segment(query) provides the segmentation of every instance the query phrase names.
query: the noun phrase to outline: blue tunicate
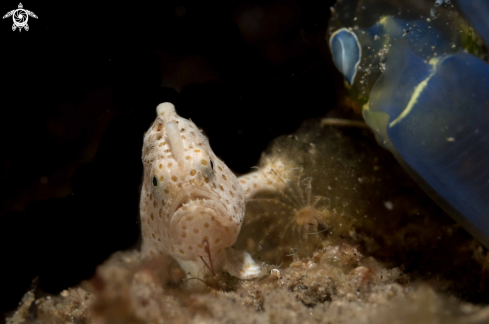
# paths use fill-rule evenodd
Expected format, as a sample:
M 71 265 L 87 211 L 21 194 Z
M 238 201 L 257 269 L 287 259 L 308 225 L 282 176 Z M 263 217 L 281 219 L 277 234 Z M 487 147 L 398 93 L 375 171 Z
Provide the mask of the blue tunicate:
M 361 48 L 355 33 L 345 28 L 341 28 L 332 34 L 330 38 L 329 44 L 334 64 L 344 76 L 346 81 L 349 85 L 353 84 L 357 72 L 358 64 L 360 63 L 361 55 Z
M 364 119 L 374 132 L 380 144 L 389 149 L 410 174 L 433 199 L 482 243 L 489 248 L 489 65 L 483 60 L 485 56 L 481 42 L 472 32 L 471 25 L 475 28 L 481 38 L 489 45 L 489 2 L 482 0 L 458 0 L 459 4 L 471 24 L 470 26 L 448 1 L 404 1 L 402 7 L 395 6 L 392 0 L 357 0 L 338 2 L 331 25 L 334 29 L 350 27 L 354 30 L 362 49 L 361 61 L 357 69 L 357 78 L 349 89 L 350 97 L 363 105 Z
M 404 44 L 400 44 L 393 49 L 387 62 L 385 71 L 378 80 L 372 90 L 369 103 L 364 112 L 365 120 L 374 130 L 379 141 L 392 151 L 396 157 L 435 200 L 473 235 L 489 247 L 489 90 L 489 65 L 473 55 L 461 53 L 436 58 L 427 63 L 413 53 L 409 47 Z

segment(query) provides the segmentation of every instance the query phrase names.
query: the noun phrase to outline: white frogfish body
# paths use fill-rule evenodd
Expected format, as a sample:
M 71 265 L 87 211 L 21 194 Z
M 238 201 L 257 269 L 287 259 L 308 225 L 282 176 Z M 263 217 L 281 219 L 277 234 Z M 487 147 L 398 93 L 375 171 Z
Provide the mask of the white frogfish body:
M 162 103 L 157 108 L 157 118 L 144 136 L 142 160 L 144 167 L 144 176 L 140 202 L 140 208 L 142 239 L 142 257 L 147 258 L 162 254 L 169 254 L 177 261 L 188 278 L 203 278 L 207 275 L 223 270 L 241 279 L 256 277 L 260 272 L 260 268 L 246 251 L 234 251 L 231 247 L 235 242 L 240 231 L 244 216 L 245 200 L 242 188 L 236 177 L 230 170 L 213 152 L 207 139 L 193 122 L 177 115 L 172 103 Z

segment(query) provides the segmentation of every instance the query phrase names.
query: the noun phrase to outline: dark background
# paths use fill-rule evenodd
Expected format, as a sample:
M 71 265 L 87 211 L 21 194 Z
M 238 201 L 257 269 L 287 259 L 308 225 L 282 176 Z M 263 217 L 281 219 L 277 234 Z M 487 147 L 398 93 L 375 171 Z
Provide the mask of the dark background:
M 242 1 L 172 1 L 146 2 L 136 1 L 109 2 L 71 1 L 65 2 L 23 1 L 24 8 L 33 11 L 39 18 L 29 18 L 30 31 L 11 31 L 12 18 L 0 21 L 1 61 L 0 240 L 1 269 L 0 282 L 0 314 L 15 307 L 38 274 L 40 291 L 55 293 L 92 276 L 96 266 L 115 251 L 136 246 L 139 234 L 138 210 L 142 165 L 140 161 L 143 135 L 155 117 L 155 107 L 159 102 L 172 101 L 181 116 L 191 119 L 207 133 L 214 151 L 237 173 L 244 173 L 257 163 L 261 153 L 272 138 L 295 131 L 304 119 L 323 115 L 336 106 L 337 92 L 343 88 L 341 79 L 330 63 L 325 31 L 333 1 L 302 1 L 286 0 L 250 2 Z M 2 1 L 0 8 L 2 16 L 19 5 L 17 1 Z

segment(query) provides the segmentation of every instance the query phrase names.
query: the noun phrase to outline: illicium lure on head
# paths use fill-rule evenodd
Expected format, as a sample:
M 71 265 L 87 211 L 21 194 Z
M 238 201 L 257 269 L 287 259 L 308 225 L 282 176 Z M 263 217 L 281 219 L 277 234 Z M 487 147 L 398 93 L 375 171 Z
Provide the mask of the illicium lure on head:
M 359 54 L 354 47 L 330 48 L 336 63 L 335 53 L 341 53 L 350 67 L 339 69 L 348 80 L 353 71 L 357 76 L 352 86 L 352 94 L 364 98 L 363 115 L 367 123 L 375 133 L 379 143 L 392 152 L 397 159 L 434 200 L 481 242 L 489 248 L 489 64 L 483 60 L 484 56 L 478 39 L 455 5 L 445 1 L 402 1 L 388 0 L 376 1 L 372 0 L 340 1 L 333 14 L 332 29 L 351 27 L 359 40 L 362 55 L 360 64 L 356 65 L 355 60 Z M 484 0 L 459 0 L 458 4 L 484 40 L 489 39 L 489 25 L 487 17 L 480 14 L 489 11 L 489 7 Z M 348 36 L 331 31 L 331 38 Z M 331 46 L 341 46 L 342 41 L 330 41 Z
M 160 254 L 169 254 L 176 260 L 186 275 L 187 279 L 194 278 L 203 279 L 207 276 L 223 270 L 240 279 L 254 278 L 260 274 L 260 267 L 247 252 L 234 250 L 231 246 L 235 243 L 243 221 L 245 204 L 245 197 L 241 186 L 236 177 L 229 169 L 213 152 L 207 139 L 193 122 L 177 115 L 175 108 L 171 103 L 162 103 L 157 108 L 157 117 L 145 135 L 144 139 L 142 159 L 144 167 L 144 176 L 140 204 L 141 229 L 142 233 L 142 258 L 154 257 Z

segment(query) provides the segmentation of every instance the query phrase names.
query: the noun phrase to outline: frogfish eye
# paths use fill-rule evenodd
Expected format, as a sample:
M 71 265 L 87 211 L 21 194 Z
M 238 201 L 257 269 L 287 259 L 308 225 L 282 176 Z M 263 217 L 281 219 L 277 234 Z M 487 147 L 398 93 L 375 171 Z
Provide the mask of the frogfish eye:
M 153 181 L 152 179 L 153 183 L 153 186 L 157 186 L 157 181 L 156 177 L 153 177 Z

